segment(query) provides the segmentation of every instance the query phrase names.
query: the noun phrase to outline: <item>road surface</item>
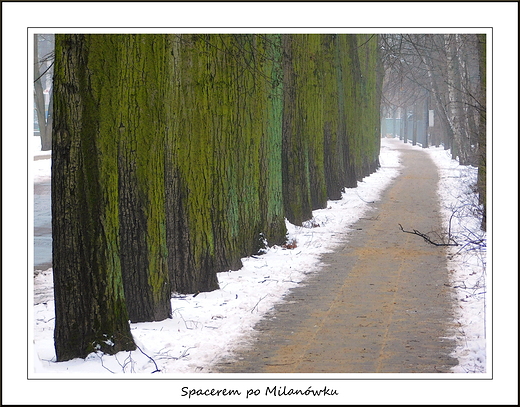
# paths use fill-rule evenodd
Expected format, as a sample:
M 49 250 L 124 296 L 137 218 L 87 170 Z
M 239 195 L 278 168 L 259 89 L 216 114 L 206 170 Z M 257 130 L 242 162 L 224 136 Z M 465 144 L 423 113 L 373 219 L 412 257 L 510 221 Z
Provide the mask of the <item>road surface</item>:
M 217 373 L 434 373 L 448 372 L 458 361 L 449 355 L 455 347 L 453 336 L 453 298 L 450 290 L 445 248 L 429 244 L 419 236 L 402 232 L 399 223 L 407 230 L 415 229 L 423 233 L 441 230 L 441 216 L 437 193 L 438 174 L 436 166 L 426 153 L 419 149 L 409 149 L 396 139 L 396 148 L 401 150 L 402 171 L 367 215 L 352 226 L 349 236 L 340 249 L 323 256 L 324 268 L 304 284 L 295 288 L 256 325 L 251 338 L 239 347 L 233 355 L 223 359 L 208 370 Z

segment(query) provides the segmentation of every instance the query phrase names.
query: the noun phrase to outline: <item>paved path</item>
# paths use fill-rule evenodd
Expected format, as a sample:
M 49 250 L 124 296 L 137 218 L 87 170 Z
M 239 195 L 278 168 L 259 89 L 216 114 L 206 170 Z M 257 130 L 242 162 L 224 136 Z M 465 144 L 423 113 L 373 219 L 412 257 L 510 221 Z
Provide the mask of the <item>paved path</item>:
M 450 367 L 457 364 L 457 360 L 449 356 L 455 345 L 454 341 L 446 338 L 452 328 L 452 300 L 447 285 L 449 281 L 444 249 L 427 243 L 421 237 L 401 232 L 399 222 L 407 230 L 416 229 L 424 233 L 441 229 L 441 224 L 438 199 L 436 192 L 438 177 L 436 167 L 427 154 L 419 149 L 411 149 L 395 141 L 402 154 L 401 159 L 404 167 L 400 176 L 396 178 L 370 212 L 352 227 L 353 232 L 343 248 L 323 256 L 324 268 L 303 285 L 291 290 L 283 302 L 279 304 L 256 325 L 251 345 L 240 348 L 233 357 L 227 358 L 212 368 L 211 372 L 238 373 L 422 373 L 449 372 Z

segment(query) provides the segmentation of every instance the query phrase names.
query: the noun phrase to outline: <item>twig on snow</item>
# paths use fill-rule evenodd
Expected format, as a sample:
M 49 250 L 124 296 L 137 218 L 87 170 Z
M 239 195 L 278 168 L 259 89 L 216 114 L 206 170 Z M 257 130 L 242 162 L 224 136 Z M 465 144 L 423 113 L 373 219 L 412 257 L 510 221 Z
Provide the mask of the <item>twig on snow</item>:
M 252 313 L 262 300 L 266 298 L 268 295 L 267 293 L 265 296 L 261 298 L 251 310 L 250 312 Z
M 158 367 L 154 359 L 148 355 L 136 344 L 136 346 L 142 354 L 149 358 L 154 364 L 156 369 L 150 373 L 153 373 L 151 374 L 162 371 L 158 368 Z
M 413 231 L 406 231 L 401 224 L 399 224 L 400 228 L 404 233 L 408 233 L 420 236 L 421 237 L 427 242 L 433 245 L 438 246 L 459 246 L 459 244 L 455 242 L 453 243 L 438 243 L 431 240 L 426 234 L 422 233 L 415 229 Z
M 98 356 L 101 362 L 102 367 L 107 370 L 111 373 L 115 374 L 115 372 L 111 370 L 107 367 L 104 365 L 103 358 L 103 354 L 105 353 L 101 353 L 101 355 L 99 355 L 99 352 L 95 352 L 96 356 Z

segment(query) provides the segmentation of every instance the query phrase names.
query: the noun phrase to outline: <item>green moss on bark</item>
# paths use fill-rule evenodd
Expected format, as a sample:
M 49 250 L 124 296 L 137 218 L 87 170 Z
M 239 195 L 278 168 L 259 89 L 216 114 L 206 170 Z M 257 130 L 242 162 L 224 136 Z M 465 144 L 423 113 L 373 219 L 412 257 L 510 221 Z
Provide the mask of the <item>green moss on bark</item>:
M 92 71 L 96 66 L 90 66 L 89 62 L 96 59 L 96 51 L 89 41 L 90 37 L 82 35 L 56 35 L 56 58 L 54 103 L 55 111 L 53 150 L 52 176 L 53 266 L 56 320 L 55 325 L 55 347 L 58 361 L 87 356 L 93 350 L 100 349 L 107 353 L 136 349 L 128 326 L 128 316 L 123 287 L 119 247 L 118 192 L 117 183 L 117 150 L 112 143 L 103 138 L 98 118 L 101 113 L 96 83 L 92 81 Z
M 324 207 L 327 199 L 340 199 L 343 187 L 355 187 L 358 181 L 377 169 L 379 149 L 379 91 L 380 81 L 378 61 L 377 35 L 298 35 L 283 35 L 284 68 L 283 151 L 282 168 L 285 212 L 288 219 L 295 224 L 300 224 L 312 216 L 312 210 Z
M 55 143 L 53 147 L 53 224 L 57 304 L 57 342 L 90 349 L 107 335 L 116 338 L 130 337 L 127 321 L 159 320 L 170 315 L 170 291 L 189 293 L 218 289 L 217 272 L 240 268 L 242 257 L 258 252 L 265 237 L 269 244 L 282 244 L 286 238 L 285 217 L 297 225 L 310 218 L 314 209 L 325 207 L 327 200 L 341 198 L 341 191 L 377 168 L 379 148 L 379 113 L 377 36 L 300 34 L 126 35 L 61 35 L 57 39 Z M 69 309 L 64 299 L 82 292 L 93 298 L 78 301 L 76 309 Z M 130 339 L 118 347 L 133 346 Z M 96 333 L 85 335 L 86 328 Z
M 189 228 L 189 246 L 176 248 L 186 253 L 178 257 L 184 265 L 178 263 L 177 270 L 189 270 L 194 275 L 189 281 L 196 281 L 195 275 L 208 277 L 213 273 L 241 267 L 241 258 L 258 250 L 261 232 L 271 241 L 280 242 L 286 237 L 281 198 L 281 178 L 279 169 L 281 132 L 281 105 L 280 54 L 275 42 L 265 36 L 251 35 L 182 35 L 175 38 L 173 71 L 175 87 L 171 142 L 173 146 L 171 163 L 176 166 L 174 171 L 183 185 L 182 212 L 177 219 Z M 189 291 L 195 288 L 192 284 L 179 283 L 183 280 L 182 271 L 179 276 L 172 276 L 177 290 Z M 272 76 L 278 80 L 274 86 Z

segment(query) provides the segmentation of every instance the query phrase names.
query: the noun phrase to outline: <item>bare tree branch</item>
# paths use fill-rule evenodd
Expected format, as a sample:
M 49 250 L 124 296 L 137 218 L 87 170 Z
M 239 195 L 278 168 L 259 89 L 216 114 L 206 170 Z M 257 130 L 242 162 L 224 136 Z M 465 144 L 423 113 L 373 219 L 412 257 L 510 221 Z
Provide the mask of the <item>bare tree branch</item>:
M 438 246 L 459 246 L 459 244 L 455 242 L 453 243 L 438 243 L 431 240 L 426 234 L 422 233 L 415 229 L 412 231 L 406 231 L 401 224 L 399 224 L 400 228 L 404 233 L 408 233 L 420 236 L 421 237 L 427 242 L 433 245 Z M 450 240 L 454 240 L 452 239 L 450 238 Z

